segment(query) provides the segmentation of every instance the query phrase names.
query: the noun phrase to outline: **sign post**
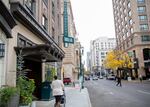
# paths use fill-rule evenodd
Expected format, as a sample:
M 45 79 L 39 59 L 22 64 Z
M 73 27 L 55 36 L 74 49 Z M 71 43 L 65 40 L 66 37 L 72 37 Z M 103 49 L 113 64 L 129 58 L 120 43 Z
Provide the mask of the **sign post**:
M 63 15 L 64 29 L 64 38 L 63 36 L 64 47 L 68 47 L 68 45 L 71 44 L 69 43 L 74 44 L 74 38 L 69 36 L 68 33 L 68 15 L 67 6 L 67 2 L 68 1 L 64 0 L 64 11 Z

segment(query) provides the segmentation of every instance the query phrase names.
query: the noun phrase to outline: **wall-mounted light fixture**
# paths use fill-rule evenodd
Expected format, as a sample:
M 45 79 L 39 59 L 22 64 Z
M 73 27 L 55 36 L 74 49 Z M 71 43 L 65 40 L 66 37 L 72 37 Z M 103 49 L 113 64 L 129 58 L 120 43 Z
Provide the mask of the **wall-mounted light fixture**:
M 5 44 L 1 43 L 0 44 L 0 57 L 4 57 L 5 51 Z

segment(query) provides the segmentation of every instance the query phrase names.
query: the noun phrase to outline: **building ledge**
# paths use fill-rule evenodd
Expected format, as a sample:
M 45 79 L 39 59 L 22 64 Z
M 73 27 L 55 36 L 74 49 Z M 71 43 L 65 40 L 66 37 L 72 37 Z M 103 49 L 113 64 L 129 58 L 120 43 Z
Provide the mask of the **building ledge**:
M 6 33 L 7 38 L 12 38 L 11 31 L 11 30 L 16 24 L 16 23 L 13 17 L 7 8 L 1 0 L 0 1 L 0 26 L 2 30 Z
M 15 47 L 15 50 L 17 54 L 18 54 L 21 49 L 22 51 L 22 55 L 26 58 L 38 61 L 46 60 L 44 61 L 49 62 L 57 62 L 62 61 L 62 60 L 64 57 L 65 56 L 61 53 L 51 45 L 40 44 L 38 45 L 26 47 Z

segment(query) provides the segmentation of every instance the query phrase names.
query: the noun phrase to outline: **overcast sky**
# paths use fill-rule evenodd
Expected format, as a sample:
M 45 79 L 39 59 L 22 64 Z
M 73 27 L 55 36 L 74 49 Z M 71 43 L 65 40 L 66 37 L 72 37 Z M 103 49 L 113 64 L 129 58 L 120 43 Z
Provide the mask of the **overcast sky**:
M 93 40 L 99 37 L 107 36 L 108 37 L 115 37 L 114 22 L 113 13 L 112 4 L 112 0 L 71 0 L 71 2 L 73 13 L 75 23 L 77 32 L 79 35 L 78 37 L 83 47 L 84 47 L 85 53 L 84 55 L 87 55 L 86 54 L 86 52 L 89 51 L 90 44 L 90 40 Z

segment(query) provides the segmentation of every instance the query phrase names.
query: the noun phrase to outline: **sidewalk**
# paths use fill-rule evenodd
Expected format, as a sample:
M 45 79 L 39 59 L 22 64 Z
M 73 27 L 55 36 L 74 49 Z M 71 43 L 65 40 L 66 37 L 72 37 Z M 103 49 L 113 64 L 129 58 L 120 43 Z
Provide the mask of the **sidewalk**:
M 87 88 L 85 88 L 80 91 L 80 87 L 78 86 L 74 87 L 65 87 L 66 99 L 66 107 L 91 107 L 91 104 Z M 36 101 L 36 107 L 54 107 L 54 103 L 55 101 L 53 100 L 51 101 Z

